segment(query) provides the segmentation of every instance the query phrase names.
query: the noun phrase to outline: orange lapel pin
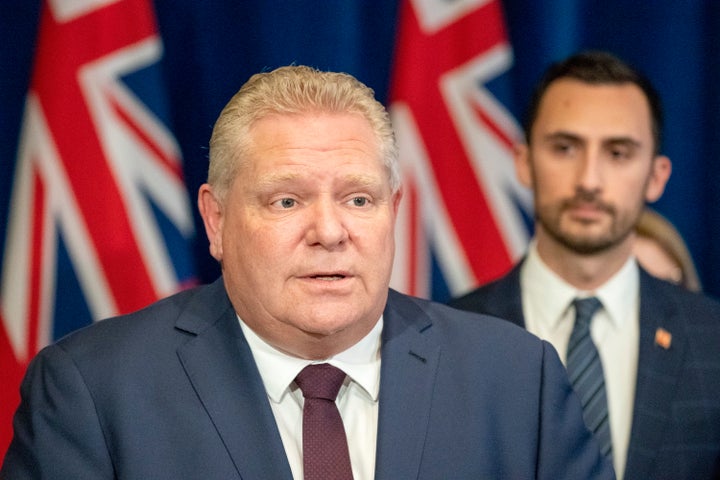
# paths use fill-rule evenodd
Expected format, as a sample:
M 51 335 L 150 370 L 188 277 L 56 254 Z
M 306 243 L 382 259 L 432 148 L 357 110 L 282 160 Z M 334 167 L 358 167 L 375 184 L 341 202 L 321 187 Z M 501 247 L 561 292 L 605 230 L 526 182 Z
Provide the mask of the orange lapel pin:
M 672 334 L 663 328 L 657 328 L 655 336 L 655 343 L 666 350 L 670 348 L 672 340 Z

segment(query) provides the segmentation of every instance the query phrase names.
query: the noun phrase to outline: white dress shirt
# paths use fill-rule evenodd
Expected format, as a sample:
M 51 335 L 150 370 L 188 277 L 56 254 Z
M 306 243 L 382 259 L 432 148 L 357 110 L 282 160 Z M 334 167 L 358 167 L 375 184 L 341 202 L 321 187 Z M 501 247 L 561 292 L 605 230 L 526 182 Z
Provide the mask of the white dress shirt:
M 328 363 L 343 370 L 348 375 L 338 394 L 336 401 L 348 439 L 349 454 L 355 480 L 370 480 L 374 478 L 377 436 L 378 400 L 380 376 L 380 351 L 383 322 L 382 316 L 371 332 L 351 348 L 330 358 L 318 361 L 311 361 L 290 356 L 274 348 L 257 335 L 239 318 L 240 325 L 251 349 L 267 392 L 288 460 L 295 480 L 303 480 L 302 435 L 302 413 L 304 398 L 294 379 L 303 368 L 312 363 Z
M 539 337 L 550 342 L 557 350 L 562 360 L 566 361 L 568 341 L 574 325 L 575 312 L 571 302 L 577 297 L 596 296 L 602 303 L 603 307 L 594 317 L 591 324 L 591 336 L 599 352 L 605 378 L 613 451 L 613 461 L 618 480 L 622 480 L 631 430 L 636 381 L 639 346 L 639 270 L 635 259 L 631 257 L 609 281 L 593 292 L 579 291 L 554 273 L 540 258 L 535 243 L 532 242 L 520 273 L 523 312 L 527 330 Z

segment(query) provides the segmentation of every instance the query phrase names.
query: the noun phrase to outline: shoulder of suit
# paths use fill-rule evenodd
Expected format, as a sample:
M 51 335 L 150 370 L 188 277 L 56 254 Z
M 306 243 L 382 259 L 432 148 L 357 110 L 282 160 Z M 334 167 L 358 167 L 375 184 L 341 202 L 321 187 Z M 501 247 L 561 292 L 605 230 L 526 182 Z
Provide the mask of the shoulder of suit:
M 493 335 L 526 337 L 533 340 L 537 340 L 537 338 L 518 325 L 495 316 L 461 309 L 429 300 L 406 295 L 393 291 L 389 300 L 396 303 L 407 301 L 429 316 L 433 323 L 433 328 L 437 326 L 439 330 L 447 330 L 460 333 L 465 331 L 470 335 L 478 334 L 482 336 Z

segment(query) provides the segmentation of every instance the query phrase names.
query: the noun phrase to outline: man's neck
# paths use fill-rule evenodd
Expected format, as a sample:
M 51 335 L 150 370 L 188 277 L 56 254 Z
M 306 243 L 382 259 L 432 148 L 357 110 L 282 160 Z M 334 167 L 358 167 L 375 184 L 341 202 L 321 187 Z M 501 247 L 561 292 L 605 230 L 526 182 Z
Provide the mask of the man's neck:
M 592 291 L 604 284 L 623 267 L 632 253 L 631 239 L 627 239 L 619 245 L 604 251 L 592 254 L 583 254 L 573 251 L 562 245 L 546 237 L 538 236 L 537 251 L 543 262 L 561 278 L 579 290 Z

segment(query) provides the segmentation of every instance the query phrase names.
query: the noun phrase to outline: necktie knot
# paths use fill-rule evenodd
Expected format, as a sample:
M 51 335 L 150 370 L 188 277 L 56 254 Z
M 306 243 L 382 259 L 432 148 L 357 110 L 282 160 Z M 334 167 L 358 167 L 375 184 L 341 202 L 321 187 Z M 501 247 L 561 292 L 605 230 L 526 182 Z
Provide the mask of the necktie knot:
M 601 302 L 595 297 L 588 297 L 586 298 L 578 298 L 573 301 L 576 313 L 576 323 L 583 327 L 588 327 L 594 315 L 602 306 Z
M 316 398 L 328 400 L 334 402 L 347 374 L 338 368 L 326 363 L 309 365 L 304 368 L 296 377 L 295 382 L 301 390 L 305 398 Z

